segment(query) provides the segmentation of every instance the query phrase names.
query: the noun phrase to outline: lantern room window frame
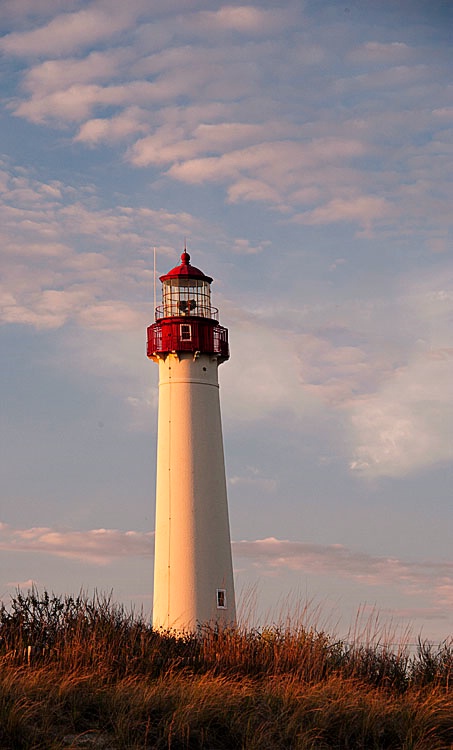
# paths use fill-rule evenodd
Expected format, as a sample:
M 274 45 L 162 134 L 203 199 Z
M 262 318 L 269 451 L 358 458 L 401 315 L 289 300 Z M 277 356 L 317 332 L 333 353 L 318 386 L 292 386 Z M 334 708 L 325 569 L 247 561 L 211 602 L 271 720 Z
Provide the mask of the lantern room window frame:
M 179 317 L 194 316 L 207 318 L 211 318 L 211 294 L 210 285 L 208 281 L 189 278 L 171 278 L 163 281 L 162 286 L 162 295 L 163 317 Z

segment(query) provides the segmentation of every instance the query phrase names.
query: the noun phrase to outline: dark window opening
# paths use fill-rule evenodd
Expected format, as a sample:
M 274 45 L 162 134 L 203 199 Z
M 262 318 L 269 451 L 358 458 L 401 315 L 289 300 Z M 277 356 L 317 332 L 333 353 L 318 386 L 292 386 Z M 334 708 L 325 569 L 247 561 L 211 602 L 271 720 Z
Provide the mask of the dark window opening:
M 181 324 L 180 329 L 180 339 L 183 341 L 191 341 L 192 337 L 191 336 L 191 325 L 187 324 Z
M 227 608 L 226 599 L 226 590 L 224 589 L 217 589 L 217 608 L 220 609 L 225 609 Z

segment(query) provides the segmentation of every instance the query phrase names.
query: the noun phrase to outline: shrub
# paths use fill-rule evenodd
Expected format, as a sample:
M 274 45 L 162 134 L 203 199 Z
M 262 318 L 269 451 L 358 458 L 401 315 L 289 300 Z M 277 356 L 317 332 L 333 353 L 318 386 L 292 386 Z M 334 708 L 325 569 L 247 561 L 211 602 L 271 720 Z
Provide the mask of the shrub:
M 404 645 L 393 652 L 389 645 L 369 638 L 366 643 L 339 641 L 314 628 L 294 626 L 253 629 L 205 627 L 184 637 L 154 630 L 143 617 L 134 615 L 104 596 L 60 597 L 34 591 L 16 594 L 9 607 L 0 606 L 0 747 L 4 750 L 52 750 L 92 746 L 111 750 L 129 748 L 229 750 L 236 747 L 246 750 L 323 750 L 327 748 L 362 748 L 366 750 L 445 750 L 453 746 L 453 704 L 450 685 L 453 649 L 451 642 L 436 646 L 420 641 L 416 652 L 410 657 Z

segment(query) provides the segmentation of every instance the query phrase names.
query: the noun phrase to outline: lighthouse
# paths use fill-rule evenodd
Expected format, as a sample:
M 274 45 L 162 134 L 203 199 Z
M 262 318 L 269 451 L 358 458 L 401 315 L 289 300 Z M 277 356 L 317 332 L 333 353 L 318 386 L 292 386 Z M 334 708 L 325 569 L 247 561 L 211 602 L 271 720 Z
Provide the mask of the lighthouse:
M 189 254 L 184 250 L 179 265 L 160 277 L 162 288 L 162 304 L 155 310 L 155 322 L 147 328 L 147 356 L 159 365 L 159 381 L 153 623 L 153 627 L 178 632 L 193 632 L 203 624 L 226 626 L 235 624 L 236 614 L 219 394 L 218 367 L 229 358 L 228 330 L 218 323 L 218 310 L 211 306 L 211 284 L 213 279 L 191 264 Z

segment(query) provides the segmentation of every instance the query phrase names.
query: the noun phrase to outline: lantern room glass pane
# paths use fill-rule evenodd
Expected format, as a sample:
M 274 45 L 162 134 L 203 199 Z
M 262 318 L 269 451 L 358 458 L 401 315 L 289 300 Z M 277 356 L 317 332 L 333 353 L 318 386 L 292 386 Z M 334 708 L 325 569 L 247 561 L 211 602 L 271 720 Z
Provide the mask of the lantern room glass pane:
M 185 316 L 194 316 L 211 318 L 211 307 L 210 286 L 208 282 L 202 280 L 188 279 L 171 279 L 163 281 L 162 292 L 163 311 L 164 317 Z

